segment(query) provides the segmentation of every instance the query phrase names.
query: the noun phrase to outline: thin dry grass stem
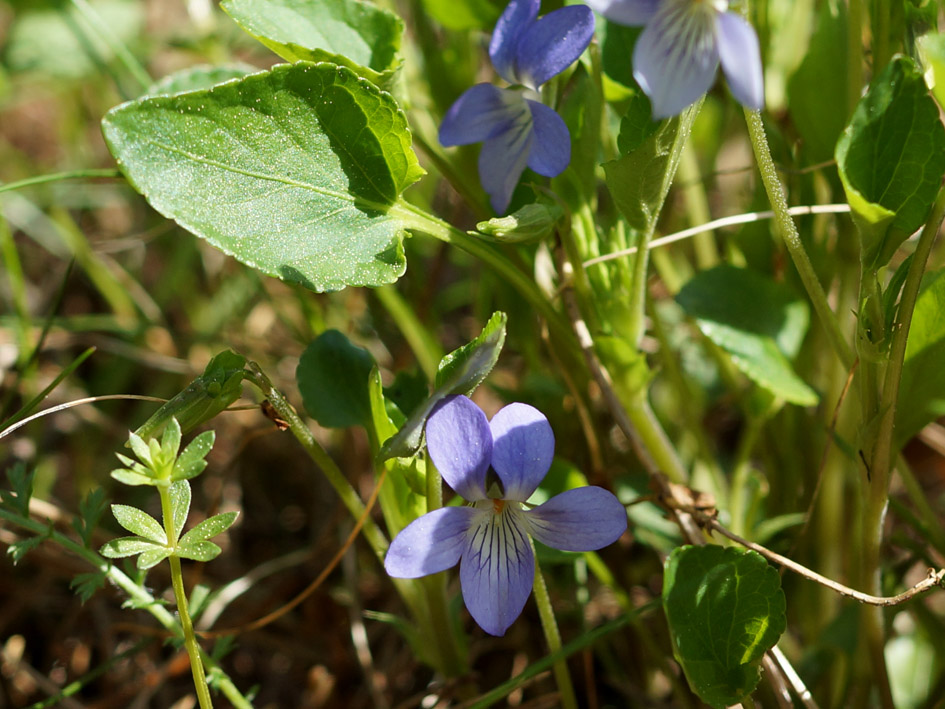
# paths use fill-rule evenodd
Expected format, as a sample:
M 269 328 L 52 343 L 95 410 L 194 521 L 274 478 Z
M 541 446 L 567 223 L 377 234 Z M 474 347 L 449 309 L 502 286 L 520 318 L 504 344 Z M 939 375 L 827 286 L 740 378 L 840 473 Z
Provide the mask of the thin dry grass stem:
M 744 547 L 755 551 L 771 561 L 782 566 L 843 596 L 851 598 L 863 604 L 888 607 L 904 603 L 919 595 L 928 591 L 937 586 L 945 589 L 945 568 L 936 570 L 930 568 L 926 577 L 908 590 L 894 596 L 882 597 L 863 593 L 826 577 L 790 559 L 735 534 L 717 522 L 714 516 L 696 508 L 688 508 L 687 511 L 706 529 L 717 532 Z M 665 500 L 671 508 L 676 503 Z

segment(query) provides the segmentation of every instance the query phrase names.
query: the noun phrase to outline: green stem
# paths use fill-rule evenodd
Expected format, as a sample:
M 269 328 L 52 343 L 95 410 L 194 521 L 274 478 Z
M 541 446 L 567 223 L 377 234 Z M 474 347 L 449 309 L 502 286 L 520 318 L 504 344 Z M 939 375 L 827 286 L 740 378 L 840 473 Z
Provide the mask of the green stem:
M 536 555 L 534 584 L 533 589 L 546 641 L 552 654 L 561 650 L 562 644 L 547 588 Z M 565 659 L 560 659 L 553 664 L 553 671 L 559 691 L 559 705 L 565 709 L 577 709 L 577 701 Z
M 188 609 L 188 600 L 184 585 L 180 559 L 174 551 L 168 558 L 170 563 L 172 584 L 186 648 L 190 660 L 195 687 L 201 709 L 212 709 L 212 703 L 198 644 Z M 176 550 L 180 533 L 174 523 L 172 503 L 168 486 L 161 485 L 157 487 L 160 497 L 164 527 L 168 542 L 168 547 Z
M 852 367 L 854 356 L 842 332 L 808 256 L 793 220 L 788 210 L 788 206 L 767 141 L 760 113 L 745 109 L 745 116 L 751 143 L 768 198 L 775 215 L 776 228 L 789 252 L 803 284 L 821 323 L 825 329 L 832 347 L 846 368 Z
M 687 142 L 684 146 L 680 157 L 679 174 L 685 199 L 685 206 L 691 227 L 711 221 L 711 214 L 704 184 L 703 184 L 696 153 L 691 143 Z M 713 231 L 706 231 L 693 236 L 693 243 L 697 264 L 700 270 L 708 269 L 716 265 L 720 259 Z
M 153 81 L 149 74 L 96 11 L 86 0 L 71 0 L 73 4 L 85 20 L 95 31 L 101 40 L 106 44 L 134 78 L 143 90 L 149 89 Z
M 878 74 L 888 63 L 891 57 L 890 27 L 891 17 L 890 4 L 889 0 L 874 0 L 872 11 L 872 44 L 873 66 L 874 73 Z
M 508 281 L 542 316 L 552 330 L 566 341 L 573 341 L 572 351 L 578 352 L 577 344 L 568 324 L 544 296 L 534 281 L 494 247 L 473 237 L 417 207 L 404 201 L 400 201 L 391 208 L 391 212 L 402 219 L 404 227 L 425 233 L 444 242 L 458 247 L 477 258 L 492 268 L 500 276 Z
M 292 433 L 325 476 L 353 517 L 358 520 L 363 514 L 365 507 L 359 495 L 332 459 L 317 441 L 311 431 L 300 418 L 294 408 L 275 387 L 255 362 L 249 362 L 248 366 L 250 373 L 248 379 L 257 386 L 289 428 Z M 362 531 L 377 557 L 382 563 L 389 543 L 382 531 L 371 518 L 367 517 L 364 521 Z
M 414 354 L 420 367 L 429 381 L 434 380 L 440 360 L 443 356 L 443 352 L 436 340 L 424 326 L 413 310 L 394 286 L 382 286 L 372 291 L 394 321 L 406 340 Z
M 765 418 L 756 414 L 748 417 L 746 428 L 738 444 L 729 497 L 729 509 L 731 517 L 731 530 L 741 536 L 747 536 L 748 524 L 747 507 L 746 503 L 751 466 L 751 454 L 754 449 L 765 422 Z
M 895 416 L 908 336 L 916 302 L 932 245 L 945 215 L 945 188 L 939 192 L 919 239 L 902 291 L 889 359 L 883 378 L 882 393 L 876 412 L 880 416 L 878 429 L 870 457 L 871 473 L 863 523 L 862 551 L 864 592 L 873 595 L 881 595 L 881 570 L 880 555 L 894 451 L 894 432 Z M 885 707 L 893 706 L 884 654 L 885 636 L 882 609 L 870 607 L 863 611 L 874 675 Z
M 144 588 L 135 582 L 117 567 L 102 558 L 95 552 L 79 544 L 60 532 L 49 529 L 49 524 L 23 517 L 6 509 L 0 508 L 0 518 L 36 534 L 43 535 L 69 552 L 82 559 L 104 575 L 130 598 L 135 601 L 135 607 L 144 609 L 152 615 L 164 629 L 177 638 L 182 635 L 181 626 L 170 611 L 160 603 Z M 251 705 L 242 695 L 229 678 L 210 656 L 201 652 L 201 656 L 206 667 L 214 674 L 216 683 L 237 709 L 251 709 Z
M 106 178 L 118 178 L 122 177 L 121 171 L 116 168 L 107 168 L 105 169 L 85 169 L 32 177 L 14 182 L 0 184 L 0 193 L 34 185 L 73 179 Z
M 849 0 L 847 42 L 847 102 L 845 118 L 851 115 L 860 98 L 864 81 L 864 54 L 862 38 L 862 29 L 864 21 L 864 15 L 863 0 Z
M 888 491 L 889 475 L 892 467 L 894 442 L 893 435 L 896 409 L 910 327 L 922 280 L 933 243 L 945 216 L 945 189 L 941 189 L 937 197 L 919 238 L 902 291 L 898 311 L 897 323 L 893 328 L 893 336 L 889 360 L 883 380 L 882 396 L 879 405 L 881 416 L 879 431 L 873 450 L 872 460 L 874 481 L 873 488 L 882 488 L 884 496 Z
M 649 404 L 645 390 L 637 396 L 626 407 L 628 416 L 645 450 L 649 453 L 658 469 L 674 483 L 685 484 L 689 477 L 688 472 L 683 464 Z

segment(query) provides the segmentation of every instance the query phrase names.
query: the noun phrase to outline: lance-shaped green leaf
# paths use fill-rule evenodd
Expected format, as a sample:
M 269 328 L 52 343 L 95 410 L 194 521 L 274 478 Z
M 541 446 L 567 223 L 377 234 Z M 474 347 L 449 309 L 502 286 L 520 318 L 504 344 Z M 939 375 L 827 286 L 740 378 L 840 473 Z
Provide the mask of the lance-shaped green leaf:
M 921 291 L 917 299 L 907 343 L 896 413 L 895 434 L 896 446 L 900 447 L 927 424 L 945 414 L 945 315 L 945 269 L 926 274 Z
M 131 506 L 115 504 L 110 507 L 115 518 L 122 527 L 133 534 L 163 545 L 167 545 L 167 539 L 164 528 L 151 516 L 139 509 Z
M 179 541 L 180 546 L 185 546 L 209 539 L 227 530 L 235 521 L 239 513 L 234 511 L 215 515 L 205 520 L 186 533 Z
M 200 434 L 190 442 L 174 463 L 171 479 L 176 482 L 190 479 L 200 474 L 208 466 L 205 458 L 211 450 L 215 440 L 215 431 L 207 431 Z
M 280 66 L 202 91 L 140 99 L 112 109 L 102 121 L 106 142 L 130 182 L 159 212 L 255 269 L 317 291 L 337 290 L 347 285 L 378 285 L 393 282 L 406 270 L 402 241 L 406 233 L 395 206 L 400 193 L 423 173 L 412 150 L 406 120 L 391 96 L 342 66 L 304 63 Z
M 636 148 L 618 159 L 604 163 L 607 185 L 616 204 L 632 228 L 646 234 L 652 233 L 677 169 L 682 150 L 691 129 L 692 124 L 701 107 L 700 100 L 681 114 L 666 121 L 656 130 L 639 142 L 627 139 L 625 144 Z M 646 131 L 638 128 L 633 131 L 639 139 Z
M 336 330 L 327 330 L 311 342 L 301 356 L 296 372 L 297 382 L 306 410 L 322 427 L 341 428 L 359 425 L 369 428 L 372 420 L 370 399 L 368 389 L 368 378 L 375 365 L 373 356 L 366 350 L 351 343 L 345 335 Z
M 477 338 L 445 356 L 440 362 L 436 376 L 434 393 L 416 410 L 412 413 L 397 434 L 384 443 L 379 455 L 380 461 L 394 457 L 410 457 L 420 448 L 425 421 L 436 404 L 445 397 L 454 394 L 470 394 L 486 377 L 495 365 L 505 340 L 507 319 L 505 313 L 495 312 Z
M 175 552 L 176 556 L 202 562 L 207 562 L 217 557 L 223 551 L 219 546 L 206 540 L 190 542 L 186 545 L 182 543 Z
M 877 268 L 885 265 L 905 239 L 922 225 L 939 188 L 945 168 L 945 131 L 939 118 L 937 105 L 930 95 L 922 75 L 910 59 L 900 56 L 893 59 L 871 85 L 867 93 L 858 104 L 836 147 L 836 157 L 840 175 L 862 242 L 861 260 L 868 267 Z
M 186 480 L 181 480 L 174 483 L 169 487 L 168 492 L 171 504 L 173 531 L 174 538 L 179 538 L 186 522 L 191 503 L 192 494 L 190 483 Z
M 662 600 L 675 655 L 683 669 L 691 687 L 701 699 L 713 707 L 719 708 L 738 703 L 754 689 L 760 678 L 759 666 L 764 653 L 774 645 L 786 628 L 785 601 L 778 572 L 756 552 L 709 545 L 679 547 L 672 552 L 665 565 Z
M 676 300 L 695 321 L 703 334 L 731 355 L 733 361 L 750 379 L 776 396 L 802 406 L 815 405 L 820 397 L 794 371 L 788 359 L 797 355 L 809 323 L 808 306 L 788 288 L 752 270 L 723 265 L 697 274 L 680 290 Z
M 145 551 L 139 555 L 136 563 L 137 569 L 146 570 L 152 568 L 171 555 L 172 550 L 167 548 L 159 548 Z
M 388 83 L 401 62 L 398 54 L 404 27 L 402 20 L 393 13 L 361 0 L 225 0 L 220 5 L 241 27 L 286 61 L 330 62 L 348 67 L 364 78 L 382 86 Z
M 101 547 L 100 553 L 107 558 L 122 558 L 139 554 L 150 551 L 167 550 L 165 545 L 137 536 L 132 536 L 128 537 L 123 537 L 111 540 Z
M 211 419 L 239 398 L 246 360 L 243 356 L 226 349 L 213 357 L 207 365 L 202 375 L 193 380 L 186 388 L 160 407 L 135 433 L 140 437 L 147 438 L 158 435 L 171 419 L 177 419 L 183 434 Z

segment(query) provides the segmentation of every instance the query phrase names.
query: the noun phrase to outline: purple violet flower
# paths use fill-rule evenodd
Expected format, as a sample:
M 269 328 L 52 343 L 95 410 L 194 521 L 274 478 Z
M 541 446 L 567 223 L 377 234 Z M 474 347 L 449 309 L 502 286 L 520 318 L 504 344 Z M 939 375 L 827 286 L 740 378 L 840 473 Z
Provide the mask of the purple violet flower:
M 537 488 L 552 463 L 555 439 L 546 417 L 531 406 L 517 402 L 502 408 L 489 423 L 483 411 L 466 396 L 452 396 L 439 403 L 426 422 L 426 438 L 429 455 L 447 484 L 472 505 L 443 507 L 415 519 L 393 541 L 384 560 L 387 573 L 396 578 L 416 578 L 444 570 L 461 561 L 460 578 L 464 601 L 475 621 L 487 632 L 500 637 L 519 616 L 531 592 L 536 568 L 529 536 L 549 546 L 566 551 L 591 551 L 613 543 L 627 527 L 626 510 L 611 492 L 591 485 L 566 491 L 531 509 L 521 506 Z
M 442 145 L 453 146 L 484 142 L 478 164 L 481 183 L 490 197 L 490 204 L 498 214 L 507 210 L 514 189 L 526 166 L 546 177 L 558 176 L 570 162 L 570 135 L 564 122 L 554 110 L 537 101 L 539 87 L 549 79 L 563 71 L 581 55 L 593 36 L 594 15 L 586 6 L 570 6 L 558 9 L 539 19 L 540 0 L 512 0 L 496 24 L 489 49 L 490 58 L 497 72 L 506 80 L 519 88 L 501 89 L 490 84 L 477 84 L 461 95 L 448 111 L 440 127 L 439 138 Z
M 654 118 L 664 118 L 678 114 L 708 91 L 713 82 L 720 63 L 732 93 L 739 102 L 750 109 L 761 110 L 764 102 L 763 78 L 758 38 L 752 26 L 737 13 L 728 11 L 728 0 L 585 0 L 590 7 L 609 19 L 620 24 L 645 27 L 636 44 L 633 55 L 634 78 L 652 101 Z

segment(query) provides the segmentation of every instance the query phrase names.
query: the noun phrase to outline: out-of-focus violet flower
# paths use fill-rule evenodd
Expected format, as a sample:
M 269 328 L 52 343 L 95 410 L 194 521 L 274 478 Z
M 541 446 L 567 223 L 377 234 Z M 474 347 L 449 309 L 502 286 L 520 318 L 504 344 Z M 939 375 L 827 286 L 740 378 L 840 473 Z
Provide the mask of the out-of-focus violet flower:
M 564 70 L 579 57 L 592 39 L 594 28 L 594 15 L 586 6 L 567 6 L 538 19 L 540 0 L 512 0 L 497 22 L 489 48 L 490 57 L 497 72 L 510 83 L 526 87 L 502 89 L 488 84 L 477 84 L 462 94 L 445 115 L 438 137 L 445 147 L 484 142 L 478 164 L 481 183 L 490 197 L 490 205 L 499 213 L 506 211 L 515 187 L 526 166 L 546 177 L 558 176 L 570 162 L 570 137 L 565 123 L 555 112 L 538 101 L 537 89 L 546 81 Z
M 654 118 L 664 118 L 678 114 L 710 89 L 720 63 L 734 97 L 746 107 L 760 111 L 764 102 L 763 78 L 758 38 L 750 24 L 737 13 L 728 11 L 728 0 L 585 0 L 593 9 L 616 23 L 634 26 L 646 25 L 634 48 L 633 60 L 634 77 L 652 102 Z
M 442 571 L 460 562 L 460 580 L 465 603 L 476 622 L 489 634 L 501 636 L 521 613 L 533 586 L 535 566 L 529 535 L 551 547 L 568 551 L 597 550 L 615 541 L 627 527 L 626 511 L 612 493 L 591 485 L 566 491 L 529 510 L 521 505 L 533 494 L 552 463 L 555 439 L 546 417 L 533 407 L 518 402 L 500 410 L 489 422 L 480 408 L 464 395 L 445 398 L 434 410 L 426 424 L 427 452 L 446 482 L 472 505 L 444 507 L 422 516 L 404 528 L 392 542 L 385 560 L 386 571 L 395 578 L 415 578 Z

